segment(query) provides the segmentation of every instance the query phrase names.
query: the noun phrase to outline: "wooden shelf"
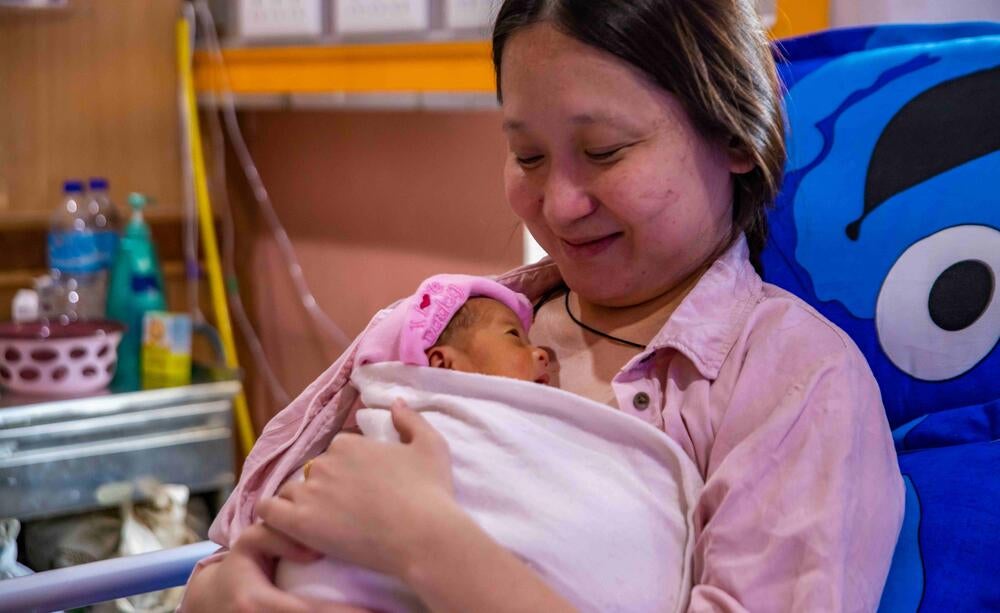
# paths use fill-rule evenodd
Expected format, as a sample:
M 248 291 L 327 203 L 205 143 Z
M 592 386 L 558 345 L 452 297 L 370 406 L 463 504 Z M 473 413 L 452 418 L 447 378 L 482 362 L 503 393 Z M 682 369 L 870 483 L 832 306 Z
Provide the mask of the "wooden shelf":
M 47 210 L 0 210 L 0 233 L 26 231 L 47 231 L 51 222 L 53 211 Z M 183 219 L 182 212 L 172 207 L 153 205 L 158 208 L 144 210 L 144 218 L 150 225 L 163 225 L 180 223 Z M 124 216 L 123 224 L 128 221 L 130 213 L 123 204 L 118 203 L 119 213 Z
M 222 51 L 232 93 L 239 95 L 302 94 L 319 93 L 373 94 L 386 93 L 444 93 L 493 94 L 494 81 L 490 43 L 486 41 L 446 42 L 295 47 L 235 48 Z M 195 52 L 194 77 L 197 91 L 203 92 L 222 91 L 221 68 L 206 51 Z
M 0 214 L 0 254 L 5 254 L 0 259 L 0 279 L 7 279 L 0 284 L 0 290 L 5 282 L 9 286 L 11 277 L 21 280 L 27 275 L 34 275 L 46 267 L 46 234 L 49 228 L 50 218 L 49 213 L 26 211 L 19 212 L 7 211 Z M 145 218 L 150 227 L 161 261 L 183 260 L 182 226 L 183 220 L 181 213 L 171 210 L 161 210 L 149 213 Z

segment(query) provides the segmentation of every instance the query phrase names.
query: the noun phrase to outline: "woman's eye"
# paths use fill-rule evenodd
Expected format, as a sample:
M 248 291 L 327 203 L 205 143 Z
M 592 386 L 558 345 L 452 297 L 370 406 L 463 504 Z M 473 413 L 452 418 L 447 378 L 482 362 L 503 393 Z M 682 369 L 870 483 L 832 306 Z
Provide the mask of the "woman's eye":
M 608 150 L 592 151 L 586 151 L 586 154 L 589 159 L 596 161 L 606 161 L 611 159 L 618 153 L 622 151 L 626 147 L 622 146 Z
M 531 167 L 535 166 L 543 160 L 543 156 L 539 155 L 535 156 L 526 157 L 516 156 L 517 163 L 524 167 Z

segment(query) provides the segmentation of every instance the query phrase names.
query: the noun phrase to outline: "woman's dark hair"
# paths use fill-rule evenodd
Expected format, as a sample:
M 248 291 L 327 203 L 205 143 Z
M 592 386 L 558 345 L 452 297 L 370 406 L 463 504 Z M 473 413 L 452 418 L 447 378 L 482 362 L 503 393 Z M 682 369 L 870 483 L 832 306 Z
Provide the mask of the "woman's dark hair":
M 747 236 L 753 263 L 760 270 L 759 256 L 767 236 L 766 210 L 775 199 L 781 183 L 785 154 L 781 97 L 772 52 L 751 0 L 504 0 L 495 22 L 492 40 L 498 99 L 502 102 L 501 76 L 503 51 L 512 34 L 535 23 L 546 22 L 572 38 L 613 55 L 642 71 L 650 80 L 677 97 L 696 126 L 706 137 L 727 138 L 733 147 L 745 153 L 754 164 L 752 171 L 734 177 L 733 238 L 742 230 Z

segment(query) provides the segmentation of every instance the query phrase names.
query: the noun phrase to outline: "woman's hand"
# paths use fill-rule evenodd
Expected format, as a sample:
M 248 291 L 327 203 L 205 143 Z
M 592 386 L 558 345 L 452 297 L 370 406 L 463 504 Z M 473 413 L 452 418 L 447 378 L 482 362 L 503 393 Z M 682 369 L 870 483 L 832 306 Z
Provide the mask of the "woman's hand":
M 260 523 L 246 529 L 222 561 L 203 568 L 191 580 L 184 598 L 184 610 L 197 612 L 260 611 L 267 610 L 290 613 L 306 613 L 311 610 L 308 603 L 278 590 L 272 583 L 274 560 L 279 557 L 304 562 L 316 559 L 319 555 Z
M 207 566 L 195 575 L 188 586 L 183 605 L 184 611 L 197 613 L 203 611 L 214 613 L 240 612 L 310 613 L 320 611 L 324 613 L 370 613 L 366 610 L 346 605 L 318 602 L 297 597 L 278 590 L 272 583 L 275 562 L 279 558 L 301 562 L 309 562 L 318 559 L 320 555 L 262 524 L 255 524 L 243 532 L 232 549 L 221 562 Z
M 311 462 L 306 481 L 284 484 L 277 496 L 258 503 L 257 510 L 267 525 L 295 540 L 342 560 L 398 577 L 427 549 L 425 544 L 439 528 L 447 525 L 448 518 L 462 513 L 454 500 L 449 451 L 445 439 L 422 417 L 399 400 L 391 408 L 393 422 L 404 444 L 386 444 L 351 434 L 337 435 L 326 452 Z

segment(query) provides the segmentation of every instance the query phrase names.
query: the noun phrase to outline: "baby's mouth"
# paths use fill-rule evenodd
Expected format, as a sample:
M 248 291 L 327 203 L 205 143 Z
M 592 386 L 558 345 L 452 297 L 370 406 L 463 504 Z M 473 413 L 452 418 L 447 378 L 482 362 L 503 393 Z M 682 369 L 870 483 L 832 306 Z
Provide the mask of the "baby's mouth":
M 550 379 L 548 374 L 544 374 L 539 377 L 535 379 L 535 382 L 540 384 L 547 385 L 549 384 Z

